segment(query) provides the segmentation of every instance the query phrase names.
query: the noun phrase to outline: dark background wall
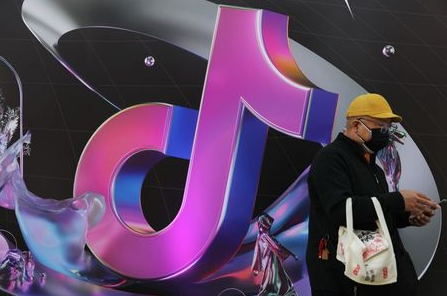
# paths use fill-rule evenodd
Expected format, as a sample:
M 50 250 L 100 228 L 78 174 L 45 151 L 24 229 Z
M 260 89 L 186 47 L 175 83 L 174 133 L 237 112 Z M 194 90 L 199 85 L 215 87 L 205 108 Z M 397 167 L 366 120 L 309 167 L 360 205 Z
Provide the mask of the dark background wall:
M 447 108 L 447 3 L 443 0 L 350 0 L 354 20 L 351 16 L 344 0 L 234 0 L 230 1 L 211 1 L 215 3 L 266 9 L 289 15 L 289 36 L 333 64 L 370 92 L 381 93 L 390 100 L 396 112 L 404 117 L 404 126 L 413 138 L 429 164 L 435 178 L 441 198 L 447 198 L 447 119 L 445 115 Z M 76 166 L 83 148 L 94 131 L 102 122 L 115 113 L 116 109 L 102 100 L 77 81 L 45 50 L 24 25 L 20 13 L 22 0 L 0 0 L 0 55 L 6 58 L 18 71 L 24 86 L 24 126 L 33 132 L 31 156 L 25 158 L 25 179 L 29 189 L 39 196 L 59 199 L 71 197 Z M 152 38 L 122 31 L 106 29 L 88 29 L 75 31 L 63 37 L 59 45 L 66 59 L 107 98 L 122 108 L 150 101 L 158 101 L 198 109 L 207 65 L 206 61 L 189 53 Z M 295 139 L 270 130 L 255 211 L 259 212 L 279 196 L 310 162 L 320 145 Z M 180 206 L 188 162 L 167 158 L 148 174 L 142 193 L 142 201 L 147 220 L 158 230 L 171 222 Z M 447 237 L 444 230 L 433 263 L 421 281 L 420 295 L 444 295 L 447 290 L 447 249 L 444 241 Z M 16 86 L 11 72 L 0 64 L 0 86 L 9 105 L 18 105 Z M 0 226 L 20 235 L 13 212 L 0 209 Z M 396 54 L 388 58 L 382 55 L 382 48 L 388 44 L 395 46 Z M 154 67 L 146 67 L 142 60 L 151 54 L 157 60 Z

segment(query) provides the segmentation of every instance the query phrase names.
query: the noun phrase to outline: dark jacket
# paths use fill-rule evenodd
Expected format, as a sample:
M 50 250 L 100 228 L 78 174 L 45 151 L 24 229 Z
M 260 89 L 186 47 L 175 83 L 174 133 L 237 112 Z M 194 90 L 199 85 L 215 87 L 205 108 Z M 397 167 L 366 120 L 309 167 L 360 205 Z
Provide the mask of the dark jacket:
M 371 198 L 373 196 L 377 197 L 381 204 L 392 240 L 398 268 L 398 281 L 410 281 L 414 287 L 416 279 L 414 268 L 408 255 L 403 246 L 397 228 L 409 226 L 409 213 L 404 211 L 405 206 L 402 195 L 398 192 L 389 192 L 385 176 L 380 167 L 376 164 L 374 155 L 372 155 L 369 163 L 365 158 L 363 149 L 360 145 L 342 134 L 339 134 L 335 141 L 323 148 L 314 159 L 310 171 L 308 180 L 310 201 L 309 226 L 309 234 L 306 260 L 312 289 L 329 290 L 341 290 L 341 286 L 364 286 L 356 284 L 343 275 L 344 265 L 336 259 L 336 251 L 339 226 L 346 224 L 345 202 L 348 197 L 352 198 L 354 229 L 364 229 L 375 230 L 377 217 Z M 329 237 L 329 260 L 326 261 L 318 258 L 319 244 L 320 238 Z M 372 286 L 365 286 L 364 289 L 375 288 Z M 404 266 L 406 270 L 402 271 L 399 265 Z

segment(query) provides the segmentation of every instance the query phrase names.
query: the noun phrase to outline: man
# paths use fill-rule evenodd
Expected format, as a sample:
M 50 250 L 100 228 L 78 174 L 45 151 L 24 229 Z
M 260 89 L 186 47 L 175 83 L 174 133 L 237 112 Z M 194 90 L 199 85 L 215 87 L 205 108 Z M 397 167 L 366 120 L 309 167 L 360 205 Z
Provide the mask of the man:
M 365 94 L 354 99 L 348 107 L 346 128 L 333 142 L 322 149 L 313 161 L 309 175 L 308 182 L 310 201 L 309 226 L 309 235 L 306 259 L 313 296 L 382 295 L 403 295 L 407 296 L 416 294 L 417 278 L 412 262 L 399 237 L 398 228 L 409 226 L 422 226 L 427 224 L 439 206 L 423 194 L 413 190 L 402 190 L 390 193 L 384 173 L 375 162 L 376 153 L 389 143 L 389 129 L 392 122 L 400 122 L 403 118 L 393 113 L 386 99 L 377 94 Z M 382 206 L 393 244 L 397 266 L 397 283 L 381 286 L 361 285 L 344 276 L 344 264 L 336 260 L 336 252 L 339 226 L 346 225 L 345 201 L 348 197 L 352 198 L 354 229 L 364 229 L 375 230 L 377 217 L 371 198 L 376 196 Z

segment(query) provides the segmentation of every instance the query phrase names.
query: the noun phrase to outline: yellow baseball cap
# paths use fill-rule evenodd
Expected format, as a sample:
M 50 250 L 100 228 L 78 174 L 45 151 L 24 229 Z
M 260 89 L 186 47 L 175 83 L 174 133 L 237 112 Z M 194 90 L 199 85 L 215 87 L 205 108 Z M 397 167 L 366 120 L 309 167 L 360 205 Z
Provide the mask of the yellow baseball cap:
M 402 117 L 393 113 L 391 108 L 389 104 L 384 97 L 378 94 L 371 93 L 367 93 L 359 96 L 354 99 L 349 106 L 346 114 L 346 118 L 361 116 L 369 116 L 373 118 L 382 119 L 391 119 L 392 122 L 402 122 Z

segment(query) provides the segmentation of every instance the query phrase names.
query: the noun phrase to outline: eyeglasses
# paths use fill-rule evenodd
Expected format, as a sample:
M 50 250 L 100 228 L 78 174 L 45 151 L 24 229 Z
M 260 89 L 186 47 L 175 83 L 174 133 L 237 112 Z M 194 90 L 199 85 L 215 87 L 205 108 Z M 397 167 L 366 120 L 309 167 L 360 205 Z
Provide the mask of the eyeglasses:
M 371 127 L 370 129 L 362 120 L 368 121 L 381 125 L 380 128 L 381 133 L 386 134 L 393 134 L 396 132 L 398 128 L 396 124 L 385 124 L 374 121 L 369 119 L 363 118 L 358 118 L 357 120 L 363 124 L 367 129 L 371 131 Z

